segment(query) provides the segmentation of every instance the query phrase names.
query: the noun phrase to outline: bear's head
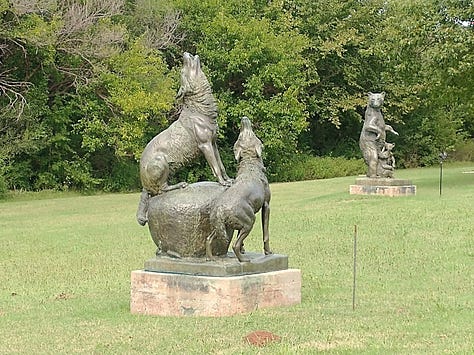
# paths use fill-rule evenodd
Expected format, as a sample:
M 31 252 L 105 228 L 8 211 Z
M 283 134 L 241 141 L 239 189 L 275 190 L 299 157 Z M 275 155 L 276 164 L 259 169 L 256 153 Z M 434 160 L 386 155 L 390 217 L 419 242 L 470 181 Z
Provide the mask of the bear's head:
M 386 92 L 378 93 L 373 93 L 369 92 L 368 95 L 368 106 L 374 108 L 378 109 L 382 107 L 384 101 L 385 93 Z

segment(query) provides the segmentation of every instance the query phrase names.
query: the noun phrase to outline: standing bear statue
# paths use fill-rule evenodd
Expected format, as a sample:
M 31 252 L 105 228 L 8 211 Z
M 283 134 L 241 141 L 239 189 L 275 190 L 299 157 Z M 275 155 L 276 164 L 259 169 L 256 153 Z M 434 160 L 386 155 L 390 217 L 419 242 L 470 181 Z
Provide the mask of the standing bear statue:
M 397 135 L 399 134 L 389 125 L 385 124 L 381 110 L 385 96 L 385 92 L 380 93 L 369 93 L 367 107 L 365 112 L 364 121 L 359 141 L 359 145 L 362 152 L 364 160 L 368 168 L 366 176 L 370 178 L 385 177 L 393 178 L 393 173 L 394 165 L 388 166 L 388 163 L 393 162 L 391 150 L 394 145 L 389 145 L 391 151 L 387 152 L 386 133 L 387 131 Z

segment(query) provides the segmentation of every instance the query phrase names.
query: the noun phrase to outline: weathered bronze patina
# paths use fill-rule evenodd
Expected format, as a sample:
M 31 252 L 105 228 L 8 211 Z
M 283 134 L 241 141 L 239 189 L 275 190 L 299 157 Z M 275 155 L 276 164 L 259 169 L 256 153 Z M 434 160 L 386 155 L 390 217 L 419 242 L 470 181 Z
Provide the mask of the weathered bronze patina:
M 222 263 L 223 259 L 233 259 L 234 263 L 246 262 L 252 264 L 244 268 L 238 267 L 238 273 L 247 272 L 262 272 L 266 269 L 274 270 L 282 267 L 287 261 L 286 257 L 269 257 L 272 253 L 269 244 L 269 213 L 270 191 L 262 158 L 263 145 L 253 131 L 251 121 L 246 117 L 242 117 L 240 133 L 234 147 L 234 154 L 239 166 L 236 179 L 232 180 L 227 176 L 216 146 L 217 118 L 217 106 L 208 81 L 201 69 L 199 57 L 184 52 L 181 76 L 181 87 L 177 96 L 183 100 L 183 109 L 178 119 L 165 130 L 153 138 L 144 149 L 140 163 L 140 175 L 143 187 L 136 218 L 141 225 L 148 223 L 151 236 L 157 247 L 155 269 L 185 258 L 195 258 Z M 168 185 L 168 177 L 174 170 L 194 159 L 202 151 L 219 182 L 201 182 L 189 185 L 185 182 L 172 185 Z M 264 256 L 260 254 L 264 260 L 244 251 L 244 241 L 253 228 L 257 214 L 261 210 L 262 219 L 263 243 Z M 234 253 L 229 255 L 228 251 L 235 230 L 238 236 L 232 247 Z M 178 269 L 187 263 L 176 262 Z M 154 270 L 169 272 L 169 270 Z M 169 259 L 170 263 L 163 262 Z
M 395 160 L 393 156 L 392 151 L 394 144 L 386 142 L 386 131 L 399 135 L 390 125 L 385 124 L 381 110 L 385 96 L 385 92 L 380 93 L 368 93 L 368 104 L 365 113 L 364 122 L 359 141 L 359 145 L 362 151 L 365 163 L 368 167 L 367 173 L 367 177 L 374 178 L 393 178 L 393 173 L 395 166 Z
M 183 65 L 181 73 L 181 85 L 177 97 L 182 100 L 183 106 L 179 118 L 166 129 L 153 138 L 147 145 L 142 154 L 140 162 L 140 176 L 143 188 L 137 212 L 137 220 L 139 224 L 145 225 L 148 219 L 147 215 L 149 198 L 164 192 L 186 187 L 188 183 L 184 182 L 173 185 L 168 185 L 168 178 L 170 174 L 196 158 L 199 154 L 203 153 L 219 183 L 226 186 L 230 185 L 230 180 L 226 173 L 219 154 L 216 143 L 218 125 L 216 120 L 218 112 L 216 102 L 209 83 L 201 68 L 199 56 L 183 53 Z
M 209 259 L 213 259 L 212 244 L 215 238 L 222 239 L 226 237 L 230 240 L 234 231 L 238 231 L 237 238 L 233 246 L 233 250 L 238 259 L 243 262 L 251 260 L 242 254 L 243 242 L 252 229 L 255 221 L 255 215 L 261 208 L 264 252 L 267 255 L 271 254 L 269 243 L 269 231 L 268 226 L 270 209 L 269 204 L 271 195 L 261 155 L 263 147 L 262 143 L 253 132 L 251 122 L 247 117 L 242 117 L 241 128 L 239 136 L 234 146 L 235 159 L 240 163 L 236 179 L 230 187 L 213 202 L 210 213 L 210 223 L 213 230 L 207 239 L 206 255 Z
M 169 256 L 177 258 L 192 257 L 206 257 L 206 239 L 212 230 L 209 221 L 210 210 L 215 199 L 225 191 L 226 187 L 214 182 L 201 182 L 190 185 L 186 188 L 171 191 L 152 197 L 149 202 L 148 215 L 148 224 L 151 236 L 157 247 L 157 255 Z M 217 238 L 212 247 L 215 255 L 226 255 L 229 244 L 226 238 Z
M 255 261 L 246 255 L 243 246 L 244 240 L 252 230 L 258 211 L 262 211 L 263 248 L 266 256 L 271 254 L 269 243 L 269 214 L 270 190 L 261 156 L 263 147 L 261 141 L 255 136 L 249 118 L 243 117 L 240 134 L 234 146 L 235 159 L 240 162 L 237 176 L 230 187 L 224 186 L 214 182 L 201 182 L 189 185 L 186 189 L 178 189 L 159 194 L 150 199 L 148 205 L 148 224 L 152 238 L 157 246 L 157 254 L 177 258 L 191 257 L 193 258 L 206 256 L 208 260 L 218 260 L 217 256 L 226 256 L 235 230 L 239 231 L 233 247 L 234 254 L 240 262 Z

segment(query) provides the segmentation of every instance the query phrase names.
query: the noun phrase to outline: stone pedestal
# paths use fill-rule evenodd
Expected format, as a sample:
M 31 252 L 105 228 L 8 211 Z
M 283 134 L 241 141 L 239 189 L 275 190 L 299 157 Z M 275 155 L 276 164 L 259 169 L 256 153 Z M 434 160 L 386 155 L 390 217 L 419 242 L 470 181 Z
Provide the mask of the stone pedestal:
M 367 195 L 378 195 L 394 197 L 395 196 L 401 196 L 416 195 L 416 186 L 412 184 L 410 180 L 405 179 L 383 178 L 374 178 L 362 177 L 356 179 L 356 185 L 350 185 L 350 194 Z
M 131 275 L 131 313 L 136 314 L 166 316 L 228 316 L 250 312 L 263 308 L 294 305 L 301 303 L 301 271 L 297 269 L 288 269 L 264 273 L 236 276 L 220 277 L 162 273 L 141 270 L 133 271 Z
M 207 261 L 203 258 L 191 258 L 175 259 L 165 256 L 159 256 L 146 261 L 144 270 L 133 271 L 131 275 L 131 313 L 136 314 L 167 316 L 228 316 L 251 312 L 257 309 L 297 304 L 301 303 L 301 271 L 297 269 L 288 269 L 288 256 L 279 254 L 267 255 L 246 252 L 251 261 L 246 263 L 240 263 L 232 253 L 220 258 L 216 261 Z
M 170 273 L 175 273 L 205 276 L 239 276 L 248 274 L 261 273 L 288 269 L 288 259 L 287 255 L 277 254 L 266 255 L 254 252 L 246 252 L 245 254 L 252 262 L 239 262 L 234 253 L 230 252 L 225 256 L 219 257 L 214 261 L 207 261 L 206 258 L 187 258 L 177 259 L 165 256 L 158 256 L 145 261 L 144 270 L 146 271 Z

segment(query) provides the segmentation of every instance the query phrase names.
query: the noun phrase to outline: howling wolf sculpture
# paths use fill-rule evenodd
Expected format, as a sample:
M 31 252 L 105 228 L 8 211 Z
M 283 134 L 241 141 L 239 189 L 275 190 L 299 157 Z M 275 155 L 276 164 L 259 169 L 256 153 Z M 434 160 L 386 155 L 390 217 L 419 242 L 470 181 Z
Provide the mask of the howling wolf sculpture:
M 143 188 L 137 212 L 137 220 L 139 224 L 145 225 L 147 221 L 148 202 L 151 197 L 167 191 L 186 187 L 187 183 L 183 182 L 173 185 L 168 185 L 168 176 L 179 168 L 195 159 L 199 154 L 203 153 L 219 183 L 226 186 L 230 185 L 231 181 L 227 175 L 219 154 L 216 143 L 218 126 L 216 118 L 218 113 L 216 101 L 214 97 L 209 83 L 201 68 L 200 60 L 198 54 L 194 56 L 188 53 L 183 54 L 183 65 L 181 73 L 181 86 L 178 93 L 177 98 L 182 100 L 183 106 L 179 118 L 166 129 L 153 138 L 147 145 L 142 154 L 140 162 L 140 176 Z
M 262 143 L 253 132 L 251 122 L 247 117 L 242 117 L 241 128 L 239 136 L 234 146 L 235 157 L 239 164 L 237 175 L 231 187 L 218 196 L 211 207 L 209 221 L 213 230 L 207 238 L 206 245 L 206 255 L 208 259 L 214 259 L 211 246 L 215 236 L 221 239 L 226 238 L 231 241 L 234 230 L 238 230 L 237 239 L 233 246 L 233 251 L 240 262 L 247 262 L 251 260 L 242 254 L 243 242 L 252 229 L 256 218 L 255 214 L 261 209 L 263 240 L 264 251 L 265 255 L 272 254 L 269 244 L 269 219 L 271 194 L 261 155 L 263 147 Z

